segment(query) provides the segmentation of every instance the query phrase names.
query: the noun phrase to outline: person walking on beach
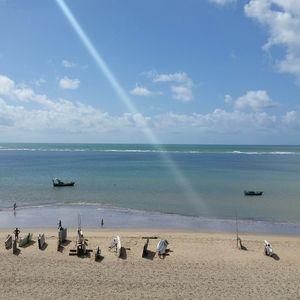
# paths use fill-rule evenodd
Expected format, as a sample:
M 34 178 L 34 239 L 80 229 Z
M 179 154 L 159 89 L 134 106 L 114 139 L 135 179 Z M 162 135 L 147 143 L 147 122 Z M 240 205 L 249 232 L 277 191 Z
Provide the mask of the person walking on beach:
M 13 233 L 14 233 L 15 237 L 15 241 L 16 239 L 17 241 L 20 231 L 16 226 L 16 228 Z
M 103 228 L 104 224 L 103 218 L 102 217 L 101 224 L 101 228 Z
M 14 212 L 16 210 L 17 206 L 16 202 L 15 204 L 14 202 L 13 208 Z

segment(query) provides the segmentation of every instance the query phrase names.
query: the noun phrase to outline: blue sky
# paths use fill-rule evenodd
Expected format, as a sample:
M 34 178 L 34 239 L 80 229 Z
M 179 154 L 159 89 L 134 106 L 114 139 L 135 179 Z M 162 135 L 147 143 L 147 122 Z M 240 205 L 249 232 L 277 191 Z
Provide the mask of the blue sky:
M 115 0 L 56 0 L 50 1 L 28 0 L 24 1 L 0 0 L 0 142 L 54 142 L 177 143 L 278 144 L 299 144 L 300 114 L 299 100 L 300 78 L 300 0 L 163 0 L 142 1 L 138 0 L 119 1 Z M 81 28 L 81 37 L 76 30 L 74 21 Z M 74 16 L 73 25 L 67 14 Z

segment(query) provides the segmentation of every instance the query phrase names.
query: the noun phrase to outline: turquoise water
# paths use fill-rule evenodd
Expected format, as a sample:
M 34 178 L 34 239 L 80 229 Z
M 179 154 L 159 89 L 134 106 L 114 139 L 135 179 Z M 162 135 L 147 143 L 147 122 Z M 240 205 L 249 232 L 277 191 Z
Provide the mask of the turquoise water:
M 236 210 L 240 219 L 256 220 L 300 222 L 300 146 L 245 146 L 223 145 L 155 145 L 89 144 L 0 144 L 0 207 L 4 209 L 10 207 L 15 202 L 24 207 L 52 205 L 96 204 L 105 207 L 115 207 L 218 219 L 234 218 Z M 74 180 L 77 184 L 72 188 L 53 188 L 51 180 L 54 176 L 66 180 Z M 245 189 L 265 191 L 263 197 L 245 197 L 243 193 Z

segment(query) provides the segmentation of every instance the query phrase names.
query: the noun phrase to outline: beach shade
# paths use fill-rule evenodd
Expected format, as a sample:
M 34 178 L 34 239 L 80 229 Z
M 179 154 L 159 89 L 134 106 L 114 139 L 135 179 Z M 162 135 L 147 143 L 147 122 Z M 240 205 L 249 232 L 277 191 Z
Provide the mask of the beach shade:
M 38 239 L 38 245 L 39 249 L 43 249 L 45 245 L 45 237 L 44 232 L 43 234 L 39 234 Z
M 58 231 L 58 239 L 60 244 L 65 242 L 67 238 L 67 228 L 60 227 Z
M 8 235 L 5 241 L 5 247 L 7 250 L 12 248 L 12 235 L 8 234 Z
M 20 238 L 19 241 L 19 246 L 22 247 L 26 246 L 28 244 L 32 241 L 32 238 L 33 234 L 32 233 L 28 233 L 24 238 Z

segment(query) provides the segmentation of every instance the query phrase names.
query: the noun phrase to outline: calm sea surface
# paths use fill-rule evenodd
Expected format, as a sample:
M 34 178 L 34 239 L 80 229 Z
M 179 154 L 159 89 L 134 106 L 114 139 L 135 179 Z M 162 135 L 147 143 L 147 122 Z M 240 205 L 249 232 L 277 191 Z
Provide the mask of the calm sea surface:
M 93 144 L 0 144 L 0 209 L 10 208 L 16 201 L 19 207 L 26 207 L 52 205 L 96 204 L 100 206 L 132 209 L 220 219 L 235 218 L 236 211 L 240 219 L 285 222 L 300 222 L 300 146 L 265 146 L 165 145 L 161 146 L 147 145 Z M 51 180 L 54 176 L 66 181 L 76 181 L 75 187 L 53 188 Z M 265 191 L 262 197 L 245 197 L 243 193 L 245 189 Z

